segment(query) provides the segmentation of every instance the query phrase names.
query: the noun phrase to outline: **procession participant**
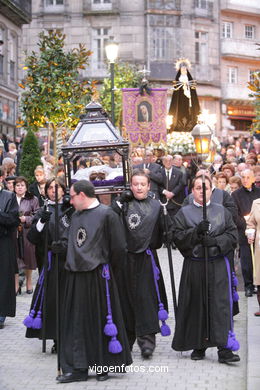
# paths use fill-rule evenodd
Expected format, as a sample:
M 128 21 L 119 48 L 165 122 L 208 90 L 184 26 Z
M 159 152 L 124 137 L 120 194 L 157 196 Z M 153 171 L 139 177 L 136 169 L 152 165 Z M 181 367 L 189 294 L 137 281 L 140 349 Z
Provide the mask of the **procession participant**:
M 164 321 L 168 318 L 167 307 L 167 301 L 163 279 L 156 250 L 162 246 L 163 232 L 163 227 L 161 209 L 159 201 L 149 196 L 150 184 L 150 178 L 144 170 L 133 170 L 130 187 L 132 192 L 128 191 L 123 193 L 117 202 L 112 205 L 113 209 L 121 215 L 123 221 L 127 244 L 127 264 L 121 275 L 118 282 L 123 313 L 130 346 L 132 348 L 136 338 L 142 354 L 143 358 L 150 358 L 155 348 L 156 339 L 155 334 L 161 332 L 165 336 L 170 334 L 170 330 Z M 162 326 L 160 330 L 158 317 L 162 322 Z
M 54 257 L 51 251 L 51 245 L 54 240 L 55 224 L 55 184 L 58 183 L 58 209 L 59 223 L 58 227 L 59 237 L 63 234 L 64 230 L 68 229 L 71 209 L 69 203 L 63 201 L 63 197 L 66 191 L 65 185 L 62 179 L 57 179 L 53 178 L 46 181 L 45 192 L 48 206 L 41 207 L 35 216 L 27 236 L 28 240 L 36 246 L 38 257 L 40 261 L 39 277 L 33 297 L 30 310 L 30 314 L 24 322 L 27 327 L 26 334 L 26 338 L 52 339 L 54 343 L 51 349 L 51 353 L 56 353 L 56 315 L 56 282 Z M 59 254 L 59 277 L 60 291 L 63 292 L 65 254 Z M 47 277 L 47 292 L 44 291 L 44 259 L 46 256 L 45 250 L 48 249 L 48 268 L 46 273 Z M 45 334 L 43 335 L 42 323 L 43 301 L 44 293 L 46 301 L 46 325 Z M 46 236 L 47 234 L 48 246 L 49 247 L 45 248 Z M 45 228 L 48 224 L 48 230 Z
M 3 172 L 0 168 L 0 236 L 1 258 L 0 287 L 0 329 L 3 329 L 6 317 L 14 317 L 16 309 L 15 273 L 18 273 L 18 269 L 16 259 L 15 244 L 14 246 L 13 235 L 14 230 L 20 223 L 18 211 L 18 204 L 14 193 L 6 190 L 3 187 Z
M 153 152 L 150 150 L 146 150 L 145 155 L 143 159 L 143 163 L 139 164 L 133 166 L 133 169 L 144 169 L 145 173 L 149 175 L 150 181 L 150 188 L 151 192 L 153 192 L 156 199 L 159 199 L 159 192 L 160 188 L 163 184 L 163 179 L 162 175 L 161 166 L 153 161 L 153 156 L 154 158 Z
M 175 333 L 172 344 L 172 348 L 177 351 L 185 351 L 193 349 L 191 360 L 202 360 L 205 356 L 205 352 L 208 347 L 218 346 L 218 359 L 220 363 L 227 363 L 239 361 L 239 355 L 233 354 L 232 350 L 237 350 L 239 346 L 238 342 L 233 338 L 232 301 L 231 273 L 229 262 L 225 255 L 233 249 L 237 241 L 237 231 L 231 215 L 221 204 L 211 203 L 212 182 L 209 178 L 205 176 L 206 196 L 207 220 L 203 220 L 203 177 L 199 176 L 194 179 L 192 191 L 194 199 L 193 203 L 181 208 L 174 218 L 173 236 L 175 243 L 184 257 L 184 261 L 180 284 Z M 208 275 L 205 274 L 205 246 L 208 251 Z M 207 315 L 205 296 L 208 295 L 208 320 Z M 206 277 L 208 281 L 208 294 L 205 294 Z M 209 329 L 209 335 L 207 335 L 207 321 Z
M 126 248 L 122 227 L 118 216 L 107 206 L 99 203 L 95 196 L 94 187 L 91 183 L 85 180 L 80 180 L 72 185 L 70 191 L 71 203 L 77 211 L 72 216 L 70 228 L 68 232 L 68 240 L 65 236 L 62 241 L 67 248 L 67 254 L 65 266 L 66 271 L 63 303 L 61 313 L 61 367 L 64 374 L 57 377 L 58 382 L 63 383 L 78 381 L 86 381 L 88 377 L 88 369 L 94 366 L 98 367 L 97 374 L 97 380 L 106 380 L 108 377 L 107 373 L 112 366 L 131 365 L 132 361 L 122 315 L 117 288 L 114 275 L 124 264 Z M 59 242 L 53 245 L 53 250 L 59 252 L 62 246 Z

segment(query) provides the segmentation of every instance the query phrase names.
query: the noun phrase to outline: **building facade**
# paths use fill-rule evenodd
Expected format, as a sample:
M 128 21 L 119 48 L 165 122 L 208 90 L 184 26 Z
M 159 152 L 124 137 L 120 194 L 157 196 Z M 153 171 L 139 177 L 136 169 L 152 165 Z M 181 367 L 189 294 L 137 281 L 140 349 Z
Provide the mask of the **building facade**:
M 233 72 L 232 68 L 239 65 L 242 69 L 237 73 L 248 73 L 247 65 L 248 55 L 243 55 L 243 50 L 239 44 L 231 46 L 233 52 L 228 52 L 227 42 L 232 43 L 229 38 L 225 38 L 225 30 L 229 28 L 225 23 L 230 21 L 237 13 L 231 13 L 230 3 L 235 7 L 235 1 L 207 0 L 134 0 L 130 1 L 122 0 L 34 0 L 32 7 L 32 20 L 30 24 L 23 27 L 23 49 L 30 51 L 37 50 L 36 44 L 39 32 L 43 30 L 60 29 L 66 36 L 66 44 L 68 48 L 76 47 L 80 42 L 93 52 L 90 65 L 84 72 L 83 77 L 93 78 L 101 81 L 108 73 L 105 54 L 105 44 L 112 36 L 119 44 L 119 60 L 133 63 L 143 68 L 144 64 L 151 72 L 149 78 L 154 86 L 168 87 L 169 102 L 172 94 L 172 81 L 176 76 L 175 63 L 180 57 L 187 57 L 192 63 L 191 75 L 197 82 L 197 91 L 202 109 L 207 109 L 210 114 L 215 114 L 217 119 L 215 133 L 221 137 L 223 128 L 230 132 L 235 126 L 232 119 L 228 113 L 233 105 L 234 96 L 243 96 L 238 91 L 243 88 L 243 95 L 249 107 L 248 91 L 246 89 L 246 82 L 240 84 L 240 78 L 237 78 L 237 93 L 231 92 L 233 83 L 230 87 Z M 247 6 L 246 15 L 241 11 L 240 15 L 248 26 L 254 26 L 254 38 L 250 43 L 258 39 L 260 26 L 258 13 L 260 6 L 253 0 L 248 3 L 256 3 L 253 7 Z M 250 53 L 251 69 L 255 69 L 257 60 L 256 53 Z M 247 27 L 247 36 L 251 35 L 251 29 Z M 240 57 L 235 54 L 236 49 L 240 50 Z M 242 37 L 238 36 L 232 38 L 238 41 Z M 230 79 L 226 78 L 228 72 L 230 72 Z M 248 40 L 244 43 L 248 49 Z M 237 9 L 242 7 L 236 5 Z
M 4 1 L 0 0 L 0 134 L 5 134 L 14 140 L 16 135 L 16 124 L 18 108 L 19 89 L 18 85 L 19 75 L 18 77 L 21 53 L 22 49 L 21 45 L 22 25 L 31 21 L 31 0 L 26 0 Z
M 221 78 L 222 100 L 222 109 L 223 135 L 229 134 L 233 134 L 235 137 L 240 134 L 244 134 L 250 126 L 255 115 L 251 100 L 248 96 L 247 84 L 252 78 L 253 73 L 260 70 L 260 47 L 256 44 L 260 42 L 260 3 L 256 0 L 251 0 L 246 2 L 242 0 L 224 0 L 221 5 Z

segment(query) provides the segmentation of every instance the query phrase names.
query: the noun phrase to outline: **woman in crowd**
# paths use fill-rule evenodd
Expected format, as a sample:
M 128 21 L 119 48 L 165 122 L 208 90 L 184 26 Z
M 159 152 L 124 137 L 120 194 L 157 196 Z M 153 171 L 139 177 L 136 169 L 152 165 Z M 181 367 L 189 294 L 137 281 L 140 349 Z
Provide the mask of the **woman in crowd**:
M 230 191 L 231 193 L 238 189 L 242 186 L 242 184 L 241 180 L 239 176 L 233 176 L 229 179 Z
M 27 236 L 30 227 L 35 213 L 39 207 L 39 203 L 37 198 L 32 194 L 28 192 L 28 182 L 26 178 L 22 176 L 20 176 L 15 179 L 14 190 L 16 194 L 16 198 L 19 206 L 20 224 L 18 227 L 17 234 L 18 254 L 19 262 L 24 264 L 26 280 L 26 290 L 27 294 L 31 294 L 33 292 L 32 283 L 32 270 L 35 270 L 37 267 L 35 253 L 35 247 L 28 241 Z
M 218 188 L 222 190 L 226 190 L 224 191 L 230 192 L 230 189 L 229 182 L 228 178 L 225 173 L 221 172 L 220 172 L 215 175 L 217 183 L 217 188 Z
M 254 271 L 254 283 L 257 287 L 257 298 L 259 306 L 259 310 L 255 314 L 255 316 L 260 316 L 260 198 L 253 201 L 251 212 L 249 218 L 247 222 L 247 229 L 253 229 L 255 233 L 251 234 L 247 234 L 249 245 L 254 244 L 254 259 L 253 263 Z

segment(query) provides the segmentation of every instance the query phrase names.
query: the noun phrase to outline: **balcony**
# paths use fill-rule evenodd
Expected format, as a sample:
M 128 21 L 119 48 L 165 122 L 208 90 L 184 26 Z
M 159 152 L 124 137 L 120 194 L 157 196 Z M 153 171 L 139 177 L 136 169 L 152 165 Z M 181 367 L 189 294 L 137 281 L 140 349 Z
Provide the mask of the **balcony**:
M 240 84 L 226 84 L 222 85 L 222 97 L 224 100 L 229 99 L 239 99 L 237 98 L 244 100 L 252 100 L 249 96 L 249 92 L 250 92 L 247 88 L 245 84 L 244 84 L 238 83 Z
M 21 26 L 24 24 L 29 24 L 32 19 L 32 13 L 31 0 L 0 0 L 0 14 L 5 16 L 6 17 L 14 23 L 19 26 Z
M 232 58 L 242 58 L 259 59 L 259 51 L 255 41 L 254 40 L 238 39 L 224 39 L 221 43 L 221 52 L 222 56 Z
M 119 0 L 113 0 L 109 3 L 99 2 L 101 3 L 94 3 L 90 0 L 83 0 L 83 14 L 89 16 L 94 15 L 96 16 L 100 14 L 101 15 L 108 15 L 119 14 L 119 6 L 120 8 Z
M 247 1 L 241 0 L 221 0 L 221 11 L 224 11 L 228 13 L 233 12 L 240 13 L 246 15 L 258 15 L 260 10 L 259 0 L 252 0 L 245 2 Z

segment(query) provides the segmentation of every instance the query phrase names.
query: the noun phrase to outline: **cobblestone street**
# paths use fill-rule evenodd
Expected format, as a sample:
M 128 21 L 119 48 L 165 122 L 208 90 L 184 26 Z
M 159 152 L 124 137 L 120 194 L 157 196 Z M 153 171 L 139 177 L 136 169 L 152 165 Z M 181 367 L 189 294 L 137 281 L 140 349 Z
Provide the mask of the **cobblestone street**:
M 24 292 L 17 299 L 17 316 L 13 318 L 8 318 L 4 329 L 0 331 L 0 351 L 1 355 L 0 372 L 0 390 L 49 390 L 64 387 L 68 390 L 79 389 L 120 389 L 133 390 L 140 389 L 145 390 L 159 388 L 163 390 L 169 389 L 188 390 L 194 389 L 207 390 L 211 389 L 228 390 L 247 390 L 247 303 L 244 293 L 240 292 L 240 314 L 235 317 L 235 331 L 241 346 L 239 353 L 241 359 L 240 363 L 231 365 L 219 364 L 217 360 L 217 349 L 213 348 L 207 351 L 205 360 L 197 362 L 190 360 L 190 352 L 178 353 L 171 349 L 172 335 L 168 337 L 157 336 L 157 346 L 152 360 L 144 361 L 136 344 L 134 347 L 133 356 L 134 363 L 127 374 L 111 374 L 109 381 L 101 383 L 96 381 L 94 372 L 87 382 L 82 382 L 62 385 L 56 383 L 56 356 L 50 353 L 52 342 L 47 340 L 47 351 L 44 355 L 41 351 L 41 343 L 38 339 L 25 339 L 25 328 L 22 322 L 29 309 L 31 297 Z M 161 265 L 164 273 L 168 294 L 168 300 L 170 304 L 170 324 L 173 334 L 174 322 L 167 253 L 166 249 L 161 249 L 159 253 Z M 179 280 L 182 264 L 182 257 L 179 252 L 175 250 L 173 256 L 176 287 L 178 288 Z M 257 389 L 251 386 L 250 390 Z

